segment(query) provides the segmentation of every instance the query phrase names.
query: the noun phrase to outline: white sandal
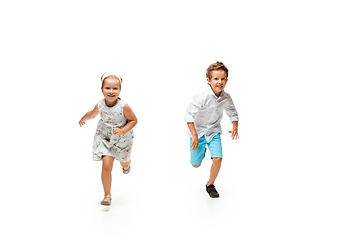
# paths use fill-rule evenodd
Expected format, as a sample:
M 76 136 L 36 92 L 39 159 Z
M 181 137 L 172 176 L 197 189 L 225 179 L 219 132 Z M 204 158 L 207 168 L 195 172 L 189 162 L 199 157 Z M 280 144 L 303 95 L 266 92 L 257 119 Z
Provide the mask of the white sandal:
M 107 195 L 107 197 L 106 195 L 102 201 L 101 200 L 101 205 L 106 205 L 107 206 L 111 205 L 111 200 L 112 200 L 111 196 Z M 106 198 L 111 198 L 109 199 L 104 199 Z
M 125 170 L 123 167 L 122 170 L 124 174 L 128 174 L 129 173 L 131 169 L 131 165 L 129 165 L 128 169 Z

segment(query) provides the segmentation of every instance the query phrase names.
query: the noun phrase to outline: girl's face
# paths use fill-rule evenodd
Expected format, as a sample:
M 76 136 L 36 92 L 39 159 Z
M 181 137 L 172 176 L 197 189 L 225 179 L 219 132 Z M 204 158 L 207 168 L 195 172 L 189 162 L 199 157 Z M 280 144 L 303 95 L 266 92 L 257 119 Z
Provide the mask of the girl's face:
M 108 79 L 104 80 L 102 89 L 101 89 L 104 96 L 108 105 L 112 105 L 112 104 L 116 103 L 121 90 L 120 89 L 120 84 L 118 79 L 112 78 L 106 78 Z
M 228 80 L 226 75 L 225 71 L 221 70 L 216 70 L 211 72 L 211 79 L 207 79 L 208 83 L 211 87 L 212 90 L 217 97 L 219 97 L 221 93 L 221 92 L 225 87 Z

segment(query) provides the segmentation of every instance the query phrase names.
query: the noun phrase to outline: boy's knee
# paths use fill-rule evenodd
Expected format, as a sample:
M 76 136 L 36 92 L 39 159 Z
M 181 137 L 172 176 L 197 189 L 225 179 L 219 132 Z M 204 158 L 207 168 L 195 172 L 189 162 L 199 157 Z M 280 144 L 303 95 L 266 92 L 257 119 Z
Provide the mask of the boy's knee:
M 213 158 L 212 161 L 213 159 L 213 163 L 221 164 L 222 160 L 222 158 Z
M 201 164 L 197 164 L 199 165 L 191 165 L 195 168 L 201 167 L 200 166 Z

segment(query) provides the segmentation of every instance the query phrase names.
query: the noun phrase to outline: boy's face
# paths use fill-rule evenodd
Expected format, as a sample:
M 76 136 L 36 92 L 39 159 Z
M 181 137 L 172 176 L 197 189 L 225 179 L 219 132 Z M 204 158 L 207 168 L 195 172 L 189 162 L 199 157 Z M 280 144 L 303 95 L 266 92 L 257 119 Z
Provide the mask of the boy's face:
M 211 87 L 212 90 L 217 97 L 219 97 L 221 92 L 225 87 L 228 80 L 226 74 L 223 70 L 216 70 L 211 72 L 211 79 L 207 79 L 208 83 Z

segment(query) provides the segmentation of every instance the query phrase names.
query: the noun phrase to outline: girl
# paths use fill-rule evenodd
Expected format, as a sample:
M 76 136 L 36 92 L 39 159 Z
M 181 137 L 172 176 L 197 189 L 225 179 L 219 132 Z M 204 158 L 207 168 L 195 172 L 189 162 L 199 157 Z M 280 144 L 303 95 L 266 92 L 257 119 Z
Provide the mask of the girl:
M 119 160 L 125 174 L 130 173 L 131 153 L 134 135 L 132 129 L 137 123 L 137 118 L 129 105 L 118 97 L 120 95 L 122 79 L 119 74 L 105 73 L 101 76 L 102 85 L 101 89 L 105 98 L 100 100 L 95 106 L 95 108 L 84 115 L 79 122 L 80 128 L 84 125 L 86 121 L 95 118 L 100 113 L 101 118 L 98 123 L 94 139 L 93 148 L 93 160 L 96 161 L 102 160 L 103 163 L 101 176 L 105 195 L 104 199 L 101 202 L 102 205 L 111 205 L 111 192 L 110 194 L 112 178 L 111 174 L 113 166 L 114 159 Z

